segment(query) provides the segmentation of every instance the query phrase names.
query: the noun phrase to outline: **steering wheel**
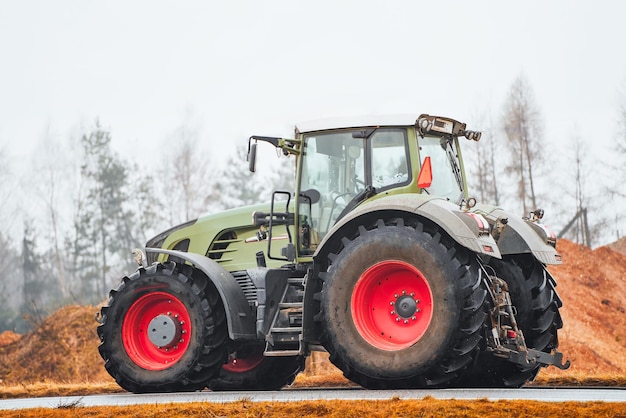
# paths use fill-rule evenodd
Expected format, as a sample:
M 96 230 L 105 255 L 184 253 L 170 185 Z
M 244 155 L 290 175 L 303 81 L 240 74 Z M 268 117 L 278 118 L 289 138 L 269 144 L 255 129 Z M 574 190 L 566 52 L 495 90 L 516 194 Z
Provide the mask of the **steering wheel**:
M 351 196 L 354 194 L 349 192 L 341 193 L 334 191 L 329 194 L 332 198 L 332 206 L 329 214 L 327 227 L 326 230 L 327 231 L 331 228 L 331 223 L 333 220 L 333 214 L 336 208 L 340 214 L 344 207 L 345 208 L 347 204 L 351 199 L 343 199 L 343 203 L 339 202 L 339 199 L 347 196 Z

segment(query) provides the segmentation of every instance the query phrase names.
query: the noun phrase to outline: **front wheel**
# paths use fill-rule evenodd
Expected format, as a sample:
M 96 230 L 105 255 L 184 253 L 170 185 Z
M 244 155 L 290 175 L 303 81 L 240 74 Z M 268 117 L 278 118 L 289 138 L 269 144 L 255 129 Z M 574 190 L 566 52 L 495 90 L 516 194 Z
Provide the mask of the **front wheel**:
M 379 220 L 369 227 L 361 226 L 352 239 L 344 238 L 336 253 L 327 255 L 332 262 L 327 271 L 320 274 L 323 285 L 317 297 L 320 301 L 321 314 L 319 318 L 322 331 L 321 341 L 330 354 L 330 359 L 348 378 L 365 387 L 375 389 L 426 387 L 440 387 L 452 380 L 474 359 L 481 337 L 480 332 L 485 316 L 482 307 L 487 293 L 480 284 L 477 262 L 470 253 L 443 234 L 436 226 L 426 226 L 418 221 L 400 218 L 387 221 Z
M 204 275 L 187 266 L 171 262 L 164 264 L 156 264 L 145 269 L 140 267 L 133 275 L 124 278 L 117 289 L 111 291 L 108 305 L 101 309 L 101 325 L 97 328 L 101 342 L 99 349 L 107 370 L 122 388 L 135 393 L 191 391 L 203 389 L 211 377 L 217 374 L 227 358 L 227 331 L 224 307 L 216 289 Z
M 219 376 L 212 380 L 209 385 L 210 389 L 216 391 L 257 390 L 278 390 L 294 381 L 295 377 L 304 367 L 304 356 L 268 357 L 263 355 L 264 344 L 254 344 L 247 346 L 242 346 L 230 353 L 228 362 L 222 366 Z

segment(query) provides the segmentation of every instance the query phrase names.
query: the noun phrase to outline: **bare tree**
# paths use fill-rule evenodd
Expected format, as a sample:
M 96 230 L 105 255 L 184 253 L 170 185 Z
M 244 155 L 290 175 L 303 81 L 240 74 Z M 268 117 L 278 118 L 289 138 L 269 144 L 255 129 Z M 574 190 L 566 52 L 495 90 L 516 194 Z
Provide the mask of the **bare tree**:
M 573 216 L 565 225 L 558 234 L 558 238 L 567 238 L 590 247 L 591 240 L 588 216 L 588 203 L 585 193 L 584 174 L 585 170 L 585 166 L 583 158 L 584 150 L 584 146 L 580 139 L 577 135 L 574 144 L 574 154 L 573 159 L 575 163 L 573 167 L 567 171 L 566 176 L 574 181 L 575 191 L 565 190 L 565 194 L 569 194 L 574 200 L 574 212 Z M 564 184 L 573 184 L 569 181 Z M 565 205 L 566 207 L 571 205 Z
M 159 175 L 164 191 L 162 202 L 165 210 L 165 223 L 169 226 L 181 223 L 194 218 L 205 212 L 218 208 L 216 203 L 219 199 L 219 190 L 216 186 L 220 176 L 211 176 L 211 161 L 209 155 L 199 149 L 198 142 L 199 135 L 197 130 L 185 125 L 182 125 L 167 137 L 167 151 L 164 156 Z
M 523 76 L 519 76 L 512 85 L 505 104 L 503 119 L 504 130 L 508 141 L 509 159 L 507 166 L 507 171 L 514 176 L 517 183 L 517 197 L 523 207 L 523 212 L 526 216 L 530 210 L 537 209 L 537 191 L 535 185 L 535 176 L 543 161 L 540 147 L 543 133 L 543 125 L 540 113 L 535 102 L 531 87 Z
M 483 203 L 496 205 L 500 205 L 500 193 L 498 185 L 502 178 L 498 175 L 499 169 L 499 160 L 496 156 L 496 151 L 498 138 L 494 133 L 493 124 L 489 116 L 489 122 L 482 130 L 482 135 L 481 139 L 478 143 L 472 142 L 464 147 L 464 153 L 469 158 L 464 158 L 466 167 L 469 174 L 468 182 L 470 186 L 470 190 L 476 190 L 478 199 Z
M 32 170 L 32 176 L 27 180 L 29 183 L 27 188 L 38 202 L 43 203 L 44 207 L 40 214 L 32 214 L 39 222 L 37 242 L 45 253 L 42 259 L 43 267 L 47 274 L 56 281 L 57 288 L 63 300 L 68 300 L 70 296 L 71 284 L 66 267 L 67 261 L 63 243 L 63 236 L 70 224 L 70 218 L 66 215 L 71 212 L 71 204 L 67 198 L 73 194 L 75 182 L 75 171 L 79 165 L 78 160 L 71 147 L 61 141 L 51 130 L 49 125 L 40 139 L 32 164 L 38 170 Z
M 626 179 L 626 164 L 623 163 L 623 156 L 626 155 L 626 82 L 621 89 L 620 102 L 618 110 L 617 133 L 612 152 L 618 156 L 617 163 L 612 166 L 615 181 L 609 185 L 608 193 L 612 201 L 621 203 L 622 207 L 626 202 L 626 188 L 624 188 L 623 179 Z M 622 237 L 626 228 L 626 217 L 622 211 L 616 211 L 614 215 L 615 229 L 616 240 Z M 617 207 L 616 203 L 613 207 Z

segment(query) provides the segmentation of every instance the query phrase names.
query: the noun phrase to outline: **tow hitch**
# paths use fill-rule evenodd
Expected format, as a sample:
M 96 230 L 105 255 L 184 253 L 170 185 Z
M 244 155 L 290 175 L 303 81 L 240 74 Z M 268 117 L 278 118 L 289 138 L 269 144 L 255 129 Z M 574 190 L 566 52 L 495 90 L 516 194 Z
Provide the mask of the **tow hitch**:
M 488 286 L 493 302 L 493 306 L 489 313 L 491 324 L 491 332 L 487 338 L 487 350 L 500 357 L 522 366 L 532 366 L 539 364 L 545 367 L 551 365 L 563 370 L 569 368 L 570 364 L 569 359 L 563 364 L 563 354 L 555 349 L 549 353 L 527 348 L 523 333 L 519 328 L 515 316 L 515 308 L 512 304 L 507 283 L 498 277 L 485 274 L 485 280 Z

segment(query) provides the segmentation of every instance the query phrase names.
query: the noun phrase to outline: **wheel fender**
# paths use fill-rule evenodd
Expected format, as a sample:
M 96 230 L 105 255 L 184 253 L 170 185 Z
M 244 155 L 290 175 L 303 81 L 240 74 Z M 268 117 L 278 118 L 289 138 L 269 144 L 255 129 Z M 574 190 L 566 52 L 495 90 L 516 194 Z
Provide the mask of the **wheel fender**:
M 199 254 L 156 248 L 146 248 L 146 253 L 161 253 L 174 256 L 189 262 L 204 273 L 216 287 L 224 305 L 227 320 L 229 336 L 232 340 L 243 339 L 256 339 L 255 325 L 255 321 L 249 304 L 241 289 L 232 275 L 216 262 Z
M 531 253 L 536 259 L 544 264 L 553 265 L 557 265 L 562 263 L 560 254 L 557 252 L 556 248 L 548 243 L 548 239 L 553 239 L 549 235 L 554 234 L 540 224 L 533 223 L 516 216 L 511 216 L 500 208 L 478 205 L 474 209 L 488 218 L 490 222 L 494 222 L 499 218 L 507 218 L 508 221 L 497 240 L 498 245 L 502 254 L 507 255 Z
M 399 211 L 418 215 L 435 223 L 458 243 L 476 253 L 484 254 L 492 257 L 501 258 L 498 246 L 493 238 L 488 232 L 480 231 L 475 220 L 466 212 L 460 210 L 458 206 L 442 198 L 411 194 L 413 195 L 395 195 L 379 198 L 362 205 L 341 219 L 325 236 L 316 251 L 315 255 L 319 254 L 327 242 L 345 225 L 353 222 L 360 223 L 357 219 L 377 213 L 376 217 L 380 217 L 379 212 Z

